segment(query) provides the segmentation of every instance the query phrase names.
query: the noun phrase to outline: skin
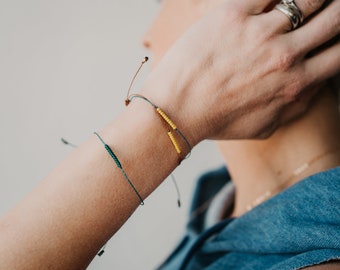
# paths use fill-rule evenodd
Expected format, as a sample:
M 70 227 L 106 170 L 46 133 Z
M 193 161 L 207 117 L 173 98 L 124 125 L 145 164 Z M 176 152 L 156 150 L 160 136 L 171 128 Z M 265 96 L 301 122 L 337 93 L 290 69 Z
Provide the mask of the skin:
M 323 90 L 313 100 L 308 112 L 304 113 L 304 109 L 299 119 L 287 123 L 266 140 L 219 141 L 218 144 L 237 188 L 236 204 L 232 216 L 239 216 L 246 212 L 246 206 L 268 190 L 272 190 L 286 181 L 299 166 L 332 149 L 340 148 L 339 138 L 340 132 L 340 120 L 338 110 L 338 103 L 334 95 L 329 89 L 328 85 L 315 87 L 315 91 Z M 158 15 L 144 36 L 143 44 L 153 52 L 155 67 L 166 52 L 177 39 L 197 20 L 212 8 L 222 1 L 199 1 L 189 0 L 185 1 L 173 0 L 164 0 Z M 305 172 L 283 186 L 290 186 L 307 176 L 326 169 L 332 168 L 340 164 L 340 150 L 328 154 L 314 164 Z M 304 108 L 303 102 L 310 101 L 311 95 L 302 96 L 294 105 L 298 108 Z M 303 6 L 303 2 L 298 3 Z
M 244 5 L 247 1 L 237 2 L 229 1 L 210 13 L 188 30 L 185 36 L 189 38 L 195 47 L 182 38 L 176 41 L 170 52 L 178 51 L 177 55 L 167 52 L 158 64 L 149 78 L 152 82 L 146 81 L 146 90 L 151 84 L 165 90 L 154 93 L 154 99 L 161 105 L 166 99 L 168 104 L 179 103 L 180 112 L 190 123 L 190 127 L 187 131 L 188 136 L 195 140 L 196 135 L 202 135 L 206 138 L 229 139 L 266 138 L 278 127 L 306 109 L 315 85 L 330 76 L 338 72 L 339 64 L 338 58 L 333 56 L 339 49 L 339 44 L 311 58 L 305 58 L 322 40 L 324 42 L 339 32 L 338 20 L 329 20 L 327 13 L 336 13 L 331 16 L 338 16 L 337 9 L 338 2 L 334 2 L 322 13 L 303 27 L 290 33 L 285 33 L 289 25 L 288 19 L 276 10 L 267 13 L 259 13 L 257 5 L 266 6 L 272 2 L 263 0 L 257 3 L 246 12 Z M 331 31 L 322 31 L 322 25 L 327 24 L 326 20 L 336 27 Z M 182 63 L 191 63 L 195 68 L 183 70 Z M 226 111 L 226 104 L 234 113 L 222 114 Z M 164 80 L 161 75 L 167 72 L 169 79 Z M 192 134 L 203 124 L 206 128 Z M 210 24 L 215 18 L 219 20 L 217 24 Z M 250 16 L 248 11 L 258 12 Z M 320 62 L 327 64 L 320 68 Z M 184 91 L 179 85 L 186 85 Z M 228 100 L 228 104 L 221 102 L 221 100 Z M 258 89 L 267 89 L 259 93 Z M 170 112 L 174 109 L 168 105 Z M 144 88 L 143 93 L 149 94 Z M 195 31 L 201 27 L 202 31 Z M 314 36 L 318 36 L 318 43 Z M 280 83 L 276 82 L 280 77 Z M 248 97 L 252 92 L 252 98 Z
M 221 4 L 217 9 L 210 7 L 211 12 L 195 23 L 189 19 L 186 26 L 193 24 L 185 35 L 178 39 L 161 59 L 144 84 L 142 93 L 167 112 L 193 146 L 206 138 L 227 139 L 251 139 L 267 137 L 280 125 L 298 114 L 308 104 L 306 99 L 296 108 L 297 96 L 311 95 L 310 88 L 340 71 L 340 46 L 336 45 L 312 58 L 305 58 L 306 54 L 339 33 L 340 2 L 336 1 L 321 14 L 300 29 L 289 33 L 285 31 L 289 25 L 286 18 L 276 11 L 261 14 L 272 1 L 266 0 L 239 0 Z M 2 269 L 85 269 L 100 248 L 124 223 L 140 204 L 138 199 L 97 138 L 93 137 L 79 147 L 53 171 L 29 194 L 0 221 L 0 260 Z M 122 113 L 99 133 L 118 156 L 125 170 L 144 199 L 155 189 L 178 164 L 178 157 L 159 118 L 150 105 L 142 100 L 132 102 Z M 318 9 L 319 5 L 309 5 L 305 10 L 306 16 Z M 293 84 L 288 83 L 294 81 L 297 75 L 300 79 Z M 297 41 L 300 46 L 291 46 Z M 254 39 L 254 43 L 243 42 Z M 222 104 L 221 99 L 230 101 Z M 172 0 L 163 2 L 168 5 Z M 264 28 L 269 32 L 263 33 Z M 124 146 L 129 142 L 129 147 Z
M 303 113 L 299 118 L 286 124 L 265 140 L 224 140 L 217 142 L 236 187 L 236 197 L 235 206 L 231 215 L 239 216 L 247 212 L 247 206 L 267 191 L 273 191 L 274 195 L 308 176 L 340 165 L 340 145 L 339 141 L 340 131 L 340 121 L 337 98 L 330 90 L 329 84 L 316 87 L 315 91 L 322 91 L 313 100 L 307 112 Z M 143 38 L 143 45 L 152 51 L 154 58 L 155 67 L 166 52 L 181 34 L 212 7 L 221 1 L 164 0 L 157 16 Z M 303 164 L 312 160 L 320 154 L 324 156 L 311 164 L 306 171 L 291 179 L 293 171 Z M 307 268 L 311 269 L 335 269 L 340 266 L 336 263 Z M 309 100 L 311 96 L 300 97 Z M 296 106 L 301 106 L 297 100 Z

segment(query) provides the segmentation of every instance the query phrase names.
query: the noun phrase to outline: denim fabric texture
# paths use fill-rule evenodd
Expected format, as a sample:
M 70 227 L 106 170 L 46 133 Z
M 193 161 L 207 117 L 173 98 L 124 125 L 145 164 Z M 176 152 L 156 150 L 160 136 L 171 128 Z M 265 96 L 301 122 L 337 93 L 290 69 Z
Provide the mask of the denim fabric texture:
M 240 217 L 233 219 L 226 219 L 207 229 L 203 228 L 205 215 L 210 201 L 221 188 L 231 180 L 225 167 L 205 175 L 199 180 L 195 191 L 191 213 L 196 213 L 189 221 L 185 236 L 177 248 L 159 269 L 166 270 L 172 269 L 193 270 L 205 269 L 210 270 L 288 270 L 299 269 L 333 260 L 340 260 L 340 166 L 327 171 L 310 176 L 256 207 Z

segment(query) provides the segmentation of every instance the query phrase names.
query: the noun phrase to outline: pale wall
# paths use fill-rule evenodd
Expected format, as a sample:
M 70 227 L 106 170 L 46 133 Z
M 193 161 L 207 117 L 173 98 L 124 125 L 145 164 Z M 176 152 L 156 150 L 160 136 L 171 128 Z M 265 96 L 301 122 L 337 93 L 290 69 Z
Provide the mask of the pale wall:
M 80 143 L 90 137 L 93 131 L 99 129 L 123 109 L 123 101 L 130 79 L 146 52 L 140 45 L 142 35 L 157 9 L 157 1 L 125 0 L 121 1 L 113 0 L 90 1 L 86 0 L 9 0 L 0 0 L 0 197 L 0 216 L 4 215 L 8 210 L 26 194 L 62 159 L 72 150 L 60 143 L 60 137 L 65 137 L 75 143 Z M 184 162 L 175 172 L 182 194 L 183 207 L 179 210 L 176 206 L 176 194 L 171 182 L 165 182 L 146 202 L 116 235 L 109 243 L 105 255 L 99 259 L 95 259 L 89 269 L 153 269 L 173 247 L 183 231 L 194 179 L 205 170 L 219 166 L 222 161 L 212 143 L 206 142 L 195 149 L 190 159 Z M 146 66 L 135 86 L 136 90 L 149 71 Z

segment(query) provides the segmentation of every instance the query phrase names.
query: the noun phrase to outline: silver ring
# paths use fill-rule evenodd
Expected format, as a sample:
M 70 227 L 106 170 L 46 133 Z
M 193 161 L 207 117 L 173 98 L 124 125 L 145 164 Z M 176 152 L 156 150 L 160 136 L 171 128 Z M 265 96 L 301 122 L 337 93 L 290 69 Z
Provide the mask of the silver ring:
M 294 1 L 295 0 L 281 0 L 281 2 L 275 6 L 275 9 L 280 11 L 288 17 L 291 23 L 291 29 L 289 30 L 293 30 L 297 28 L 302 24 L 304 19 L 303 15 L 301 11 Z

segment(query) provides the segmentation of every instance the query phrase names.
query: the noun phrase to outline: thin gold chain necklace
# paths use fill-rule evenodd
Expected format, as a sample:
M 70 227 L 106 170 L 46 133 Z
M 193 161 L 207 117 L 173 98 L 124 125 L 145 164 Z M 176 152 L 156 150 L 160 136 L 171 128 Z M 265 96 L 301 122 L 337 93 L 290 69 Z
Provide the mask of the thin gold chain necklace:
M 246 206 L 246 211 L 249 211 L 266 200 L 278 193 L 286 186 L 290 186 L 290 184 L 296 177 L 300 175 L 307 170 L 310 166 L 326 156 L 339 150 L 339 148 L 338 147 L 331 150 L 329 150 L 316 156 L 312 159 L 310 161 L 303 163 L 293 171 L 293 173 L 280 184 L 273 189 L 269 190 L 268 190 L 254 200 Z

